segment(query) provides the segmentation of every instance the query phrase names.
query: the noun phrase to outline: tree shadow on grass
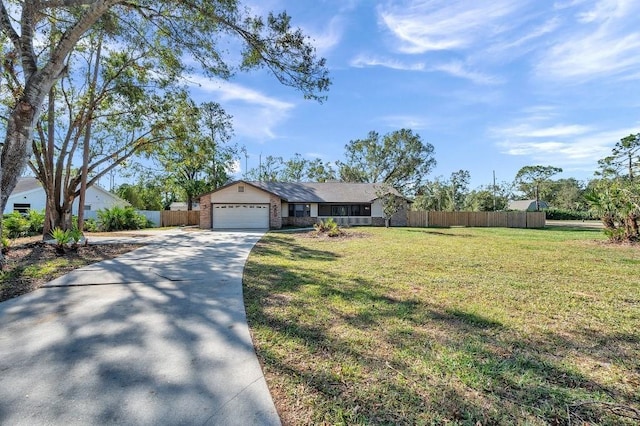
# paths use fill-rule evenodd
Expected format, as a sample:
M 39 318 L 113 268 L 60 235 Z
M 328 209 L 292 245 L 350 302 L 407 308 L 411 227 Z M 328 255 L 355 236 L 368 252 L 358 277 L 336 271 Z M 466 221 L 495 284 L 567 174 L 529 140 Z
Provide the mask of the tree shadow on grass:
M 431 228 L 418 230 L 419 229 L 407 229 L 406 232 L 413 233 L 420 233 L 437 236 L 455 237 L 466 238 L 474 238 L 478 236 L 467 233 L 463 234 L 443 232 L 439 229 L 445 230 L 450 229 L 454 229 L 457 227 L 429 227 Z
M 608 343 L 623 341 L 624 348 L 610 352 L 584 347 L 579 330 L 569 334 L 524 335 L 489 316 L 439 305 L 428 300 L 389 294 L 365 276 L 347 280 L 329 270 L 324 272 L 322 283 L 317 280 L 317 273 L 298 265 L 295 270 L 282 269 L 264 279 L 255 279 L 260 273 L 260 266 L 250 262 L 245 271 L 245 299 L 251 328 L 267 330 L 266 338 L 255 335 L 257 350 L 271 387 L 281 389 L 275 401 L 285 423 L 412 424 L 428 423 L 487 424 L 567 424 L 578 421 L 608 425 L 634 424 L 634 420 L 612 414 L 604 405 L 579 403 L 583 401 L 598 401 L 634 406 L 640 405 L 640 396 L 630 387 L 600 380 L 597 376 L 584 374 L 568 360 L 573 352 L 581 352 L 585 357 L 624 366 L 639 378 L 638 349 L 631 346 L 639 336 L 605 336 Z M 319 291 L 321 304 L 300 293 L 305 286 L 323 287 Z M 308 419 L 295 409 L 304 404 Z
M 580 232 L 598 234 L 604 234 L 604 228 L 587 227 L 575 226 L 565 226 L 547 225 L 543 228 L 537 228 L 541 231 L 547 231 L 574 232 Z
M 258 363 L 251 364 L 253 348 L 245 322 L 241 283 L 242 263 L 253 241 L 240 235 L 234 243 L 216 239 L 214 234 L 171 236 L 157 246 L 149 246 L 110 261 L 108 270 L 97 264 L 81 273 L 88 279 L 83 285 L 46 288 L 0 304 L 0 424 L 35 423 L 72 424 L 222 424 L 232 419 L 243 424 L 266 423 L 269 406 L 254 390 L 261 374 Z M 163 270 L 164 275 L 181 274 L 176 278 L 161 279 L 149 269 Z
M 261 241 L 256 244 L 255 251 L 259 251 L 266 255 L 277 256 L 281 256 L 288 259 L 303 260 L 332 261 L 341 257 L 331 251 L 312 249 L 303 246 L 297 243 L 295 238 L 291 237 L 283 237 L 280 233 L 278 236 L 266 235 Z M 287 244 L 271 244 L 275 241 L 285 242 Z

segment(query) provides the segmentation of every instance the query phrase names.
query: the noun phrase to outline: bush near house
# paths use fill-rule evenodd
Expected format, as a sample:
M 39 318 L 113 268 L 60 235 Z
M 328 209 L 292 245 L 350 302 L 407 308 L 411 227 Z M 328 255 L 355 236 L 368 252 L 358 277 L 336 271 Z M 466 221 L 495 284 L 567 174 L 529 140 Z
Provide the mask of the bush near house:
M 12 212 L 4 215 L 3 220 L 3 236 L 10 238 L 17 238 L 27 236 L 29 235 L 30 226 L 30 222 L 25 216 L 18 212 Z
M 14 212 L 3 215 L 3 227 L 2 229 L 3 237 L 11 239 L 28 236 L 37 235 L 42 233 L 44 225 L 45 215 L 43 210 L 29 210 L 26 215 L 18 212 Z
M 123 230 L 133 230 L 147 228 L 152 226 L 152 224 L 145 216 L 138 213 L 131 207 L 121 207 L 115 206 L 110 209 L 98 210 L 98 226 L 100 230 L 108 232 Z

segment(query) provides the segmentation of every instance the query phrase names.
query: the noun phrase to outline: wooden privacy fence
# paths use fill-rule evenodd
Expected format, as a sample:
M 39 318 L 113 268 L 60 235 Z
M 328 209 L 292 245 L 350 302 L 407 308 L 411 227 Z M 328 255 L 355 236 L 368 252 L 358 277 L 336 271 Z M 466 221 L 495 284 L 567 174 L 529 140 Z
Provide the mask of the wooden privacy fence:
M 408 211 L 407 225 L 411 227 L 447 227 L 454 226 L 477 227 L 498 227 L 521 228 L 543 228 L 545 225 L 545 212 L 522 212 L 518 211 L 502 212 L 461 212 L 425 211 Z
M 162 211 L 160 217 L 160 226 L 163 227 L 174 226 L 178 226 L 199 225 L 200 213 L 199 211 Z

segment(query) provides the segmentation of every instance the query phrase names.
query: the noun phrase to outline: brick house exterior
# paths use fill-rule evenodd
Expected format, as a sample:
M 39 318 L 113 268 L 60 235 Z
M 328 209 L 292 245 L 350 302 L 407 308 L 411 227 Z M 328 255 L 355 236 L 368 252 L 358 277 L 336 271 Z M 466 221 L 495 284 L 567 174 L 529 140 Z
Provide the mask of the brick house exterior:
M 200 227 L 204 229 L 263 228 L 279 229 L 284 226 L 309 227 L 321 220 L 331 217 L 342 225 L 360 225 L 385 226 L 385 219 L 383 215 L 382 202 L 379 197 L 381 184 L 331 182 L 322 183 L 252 182 L 239 180 L 232 182 L 212 192 L 200 196 Z M 391 219 L 391 226 L 406 226 L 409 201 L 403 198 L 396 190 L 390 190 L 394 195 L 399 196 L 405 200 L 404 205 Z

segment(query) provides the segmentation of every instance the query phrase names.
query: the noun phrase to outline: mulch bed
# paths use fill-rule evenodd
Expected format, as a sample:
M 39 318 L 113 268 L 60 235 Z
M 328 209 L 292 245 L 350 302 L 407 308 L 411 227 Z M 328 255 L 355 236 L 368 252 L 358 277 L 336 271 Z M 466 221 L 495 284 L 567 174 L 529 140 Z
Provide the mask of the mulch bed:
M 111 259 L 142 246 L 144 244 L 98 244 L 65 249 L 64 253 L 60 253 L 56 246 L 31 239 L 24 242 L 15 242 L 4 255 L 5 264 L 0 274 L 0 302 L 35 290 L 44 284 L 75 269 L 104 260 Z M 26 267 L 44 265 L 49 262 L 61 258 L 68 260 L 67 265 L 57 267 L 50 273 L 43 274 L 37 278 L 22 275 Z

